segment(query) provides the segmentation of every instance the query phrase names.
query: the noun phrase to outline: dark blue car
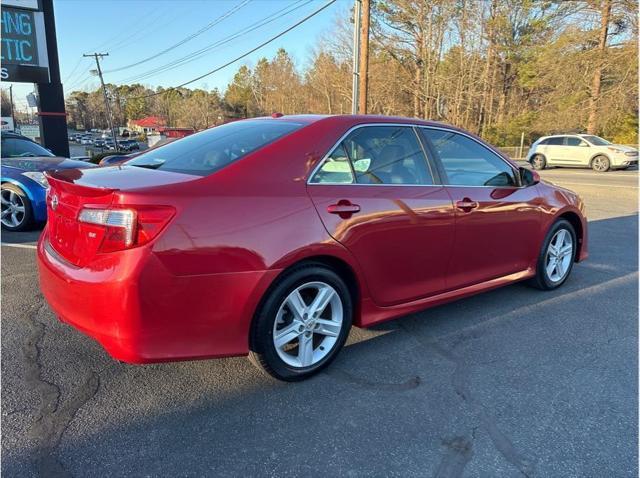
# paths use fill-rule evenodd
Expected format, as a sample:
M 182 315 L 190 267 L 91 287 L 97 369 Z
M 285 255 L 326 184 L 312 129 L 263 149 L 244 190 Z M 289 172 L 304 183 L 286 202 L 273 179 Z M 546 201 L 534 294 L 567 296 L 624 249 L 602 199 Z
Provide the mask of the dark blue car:
M 54 156 L 51 152 L 27 138 L 13 133 L 2 133 L 1 140 L 0 194 L 1 208 L 0 221 L 2 228 L 13 231 L 19 231 L 26 230 L 46 221 L 46 190 L 48 185 L 43 171 L 63 169 L 95 167 L 93 164 Z

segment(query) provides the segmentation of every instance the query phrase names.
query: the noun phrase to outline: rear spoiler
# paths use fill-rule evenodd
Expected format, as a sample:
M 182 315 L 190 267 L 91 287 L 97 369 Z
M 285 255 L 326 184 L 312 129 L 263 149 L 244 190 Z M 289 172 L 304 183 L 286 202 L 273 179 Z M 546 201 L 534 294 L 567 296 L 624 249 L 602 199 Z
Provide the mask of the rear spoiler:
M 82 172 L 78 169 L 68 169 L 64 170 L 45 171 L 44 174 L 48 182 L 57 188 L 63 191 L 86 197 L 97 197 L 110 194 L 118 190 L 118 188 L 109 188 L 87 185 L 76 184 L 78 183 L 74 182 L 82 177 Z

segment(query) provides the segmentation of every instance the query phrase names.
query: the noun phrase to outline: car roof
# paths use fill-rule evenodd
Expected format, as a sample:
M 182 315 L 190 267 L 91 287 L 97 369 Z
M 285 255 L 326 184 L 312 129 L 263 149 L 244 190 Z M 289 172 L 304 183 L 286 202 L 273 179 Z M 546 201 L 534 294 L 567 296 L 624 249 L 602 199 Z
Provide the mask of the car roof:
M 563 134 L 558 134 L 543 136 L 540 137 L 539 140 L 544 139 L 556 137 L 576 136 L 578 137 L 591 136 L 593 135 L 582 133 L 565 133 Z
M 360 124 L 375 123 L 397 123 L 440 127 L 463 132 L 469 134 L 467 131 L 452 125 L 436 121 L 415 118 L 395 116 L 373 115 L 350 115 L 352 114 L 336 115 L 299 114 L 301 115 L 289 115 L 260 117 L 252 119 L 280 121 L 294 121 L 308 125 L 319 122 L 329 122 L 338 125 L 355 126 Z
M 3 132 L 2 131 L 1 136 L 3 139 L 7 138 L 22 139 L 34 142 L 32 139 L 14 132 Z

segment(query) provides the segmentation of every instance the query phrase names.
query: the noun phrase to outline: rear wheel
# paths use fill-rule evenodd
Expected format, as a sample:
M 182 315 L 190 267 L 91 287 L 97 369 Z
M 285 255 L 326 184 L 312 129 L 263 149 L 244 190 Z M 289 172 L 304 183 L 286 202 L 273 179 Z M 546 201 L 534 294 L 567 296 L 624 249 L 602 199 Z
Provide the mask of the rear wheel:
M 265 372 L 278 379 L 288 381 L 298 381 L 307 378 L 323 369 L 334 359 L 346 341 L 352 322 L 353 306 L 349 291 L 343 280 L 332 270 L 322 264 L 303 264 L 285 275 L 268 294 L 254 320 L 251 342 L 250 359 Z
M 530 162 L 533 169 L 538 170 L 544 170 L 546 167 L 546 160 L 543 155 L 537 154 L 532 157 Z
M 10 183 L 5 183 L 0 186 L 0 206 L 1 210 L 0 217 L 0 222 L 3 228 L 12 231 L 21 231 L 26 230 L 33 226 L 33 214 L 31 204 L 29 199 L 23 190 L 17 186 Z
M 577 246 L 577 241 L 575 231 L 572 225 L 564 219 L 560 219 L 551 227 L 543 243 L 537 263 L 536 276 L 532 279 L 531 284 L 536 287 L 543 290 L 551 290 L 557 288 L 565 282 L 571 272 L 576 254 Z
M 593 158 L 591 165 L 592 169 L 597 172 L 607 172 L 610 168 L 610 159 L 603 155 L 600 155 Z

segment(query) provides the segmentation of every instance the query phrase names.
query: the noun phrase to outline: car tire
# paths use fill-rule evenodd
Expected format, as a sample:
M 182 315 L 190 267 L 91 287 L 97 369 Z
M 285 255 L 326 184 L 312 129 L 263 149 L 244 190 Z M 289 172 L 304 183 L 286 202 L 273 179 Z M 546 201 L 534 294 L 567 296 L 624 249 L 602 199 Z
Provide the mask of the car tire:
M 536 275 L 530 282 L 531 285 L 542 290 L 552 290 L 558 288 L 566 281 L 570 274 L 575 260 L 577 248 L 577 239 L 575 230 L 571 223 L 564 219 L 560 219 L 553 224 L 545 237 L 539 255 L 536 266 Z M 554 261 L 554 257 L 557 268 L 553 267 Z M 570 244 L 570 250 L 565 248 Z
M 4 183 L 0 185 L 1 205 L 1 215 L 2 213 L 1 224 L 2 228 L 9 231 L 25 231 L 31 229 L 34 225 L 34 217 L 31 203 L 25 192 L 19 187 L 10 183 Z M 14 212 L 6 212 L 9 209 Z
M 544 156 L 540 154 L 537 154 L 531 157 L 530 163 L 533 169 L 538 170 L 544 170 L 546 167 L 546 160 Z
M 597 172 L 606 172 L 611 169 L 611 165 L 610 161 L 608 157 L 603 155 L 598 155 L 592 159 L 591 164 L 592 169 Z
M 293 382 L 308 378 L 325 368 L 334 360 L 346 341 L 352 322 L 353 302 L 349 289 L 341 277 L 333 270 L 320 263 L 306 263 L 295 267 L 278 280 L 266 294 L 254 318 L 250 341 L 249 359 L 264 372 L 280 380 Z M 324 306 L 320 312 L 314 309 L 314 305 L 324 302 Z

